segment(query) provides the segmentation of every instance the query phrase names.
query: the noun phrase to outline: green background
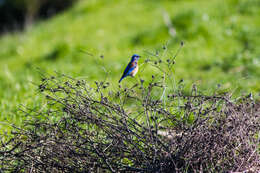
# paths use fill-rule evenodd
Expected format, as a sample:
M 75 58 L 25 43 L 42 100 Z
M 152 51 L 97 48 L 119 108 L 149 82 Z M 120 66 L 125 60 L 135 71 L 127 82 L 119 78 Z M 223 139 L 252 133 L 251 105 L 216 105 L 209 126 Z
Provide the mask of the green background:
M 91 83 L 97 80 L 109 79 L 115 87 L 121 75 L 132 54 L 137 53 L 144 57 L 140 61 L 141 65 L 149 56 L 146 51 L 153 52 L 167 45 L 168 51 L 174 54 L 177 50 L 181 41 L 185 43 L 176 60 L 174 71 L 176 80 L 183 78 L 188 87 L 195 82 L 201 90 L 211 94 L 220 83 L 223 91 L 228 91 L 237 95 L 253 92 L 255 98 L 259 98 L 260 86 L 260 0 L 160 0 L 81 0 L 68 10 L 57 15 L 47 20 L 37 22 L 23 31 L 2 34 L 0 41 L 0 128 L 5 130 L 9 127 L 6 123 L 20 124 L 24 118 L 19 111 L 21 105 L 32 108 L 42 107 L 46 104 L 42 97 L 37 90 L 37 84 L 40 80 L 40 72 L 52 74 L 56 71 L 78 78 L 85 79 Z M 172 25 L 176 32 L 176 36 L 171 36 L 163 17 L 166 13 L 169 17 Z M 149 70 L 144 69 L 137 75 L 143 79 L 150 74 Z M 123 81 L 123 84 L 135 80 L 130 78 Z M 100 56 L 104 56 L 103 60 Z

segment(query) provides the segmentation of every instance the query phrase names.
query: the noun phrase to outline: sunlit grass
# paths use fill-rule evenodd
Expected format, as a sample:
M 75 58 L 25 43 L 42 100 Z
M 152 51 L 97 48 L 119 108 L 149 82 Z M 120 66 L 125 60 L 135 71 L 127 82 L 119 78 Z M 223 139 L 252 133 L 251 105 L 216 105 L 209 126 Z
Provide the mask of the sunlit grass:
M 130 57 L 134 53 L 142 54 L 143 58 L 140 63 L 144 62 L 149 56 L 146 51 L 152 52 L 166 44 L 172 52 L 176 51 L 181 40 L 186 43 L 176 60 L 176 65 L 174 71 L 176 80 L 183 78 L 187 86 L 195 83 L 199 85 L 200 89 L 206 92 L 213 92 L 216 87 L 220 86 L 224 92 L 229 90 L 235 94 L 252 92 L 257 95 L 260 90 L 260 52 L 258 48 L 260 44 L 260 19 L 259 14 L 260 6 L 257 0 L 234 0 L 222 1 L 216 0 L 208 1 L 204 0 L 196 1 L 181 0 L 173 1 L 152 1 L 148 0 L 110 1 L 106 0 L 102 1 L 91 0 L 78 2 L 73 8 L 46 21 L 40 21 L 23 32 L 12 33 L 4 35 L 0 40 L 1 45 L 0 54 L 0 121 L 18 124 L 23 120 L 17 114 L 20 104 L 35 108 L 41 101 L 41 96 L 37 95 L 36 87 L 33 83 L 41 80 L 38 68 L 47 73 L 58 71 L 76 77 L 86 79 L 90 81 L 101 80 L 107 77 L 116 86 L 119 78 Z M 162 17 L 163 11 L 167 11 L 178 34 L 172 39 Z M 143 70 L 139 77 L 149 76 L 149 70 Z M 82 52 L 83 49 L 94 56 Z M 104 69 L 109 72 L 108 77 Z M 1 124 L 0 128 L 7 128 Z M 123 84 L 129 82 L 125 80 Z M 100 58 L 102 54 L 104 58 Z

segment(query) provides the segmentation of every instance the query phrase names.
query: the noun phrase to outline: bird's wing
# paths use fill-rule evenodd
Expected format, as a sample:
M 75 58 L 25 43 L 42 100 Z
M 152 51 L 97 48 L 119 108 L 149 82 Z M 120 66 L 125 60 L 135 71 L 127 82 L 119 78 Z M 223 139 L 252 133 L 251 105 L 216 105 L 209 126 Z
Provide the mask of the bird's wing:
M 119 84 L 123 78 L 124 79 L 126 76 L 130 75 L 135 68 L 136 66 L 133 62 L 129 62 L 129 63 L 125 69 L 123 74 L 119 81 Z
M 132 62 L 130 62 L 125 69 L 123 74 L 122 77 L 126 77 L 126 76 L 130 75 L 130 74 L 134 69 L 134 65 L 133 67 Z

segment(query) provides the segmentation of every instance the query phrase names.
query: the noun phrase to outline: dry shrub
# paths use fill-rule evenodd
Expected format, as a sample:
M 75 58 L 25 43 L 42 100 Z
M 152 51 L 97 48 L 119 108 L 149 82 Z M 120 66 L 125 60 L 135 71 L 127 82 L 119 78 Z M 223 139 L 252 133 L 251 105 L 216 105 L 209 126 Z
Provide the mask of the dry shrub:
M 120 86 L 116 89 L 107 82 L 96 82 L 92 87 L 86 81 L 74 79 L 63 75 L 57 75 L 53 77 L 44 77 L 39 87 L 40 91 L 46 95 L 47 107 L 44 112 L 27 109 L 23 112 L 32 117 L 23 127 L 14 129 L 13 134 L 8 141 L 2 142 L 0 149 L 0 166 L 3 171 L 10 172 L 165 172 L 230 172 L 241 171 L 256 172 L 260 170 L 259 144 L 259 132 L 260 128 L 258 107 L 251 98 L 251 95 L 233 99 L 227 94 L 214 94 L 210 96 L 200 94 L 194 84 L 190 92 L 184 92 L 181 81 L 175 91 L 167 89 L 167 83 L 165 83 L 164 72 L 161 76 L 157 75 L 146 81 L 141 80 L 129 88 Z M 168 59 L 166 63 L 172 63 Z

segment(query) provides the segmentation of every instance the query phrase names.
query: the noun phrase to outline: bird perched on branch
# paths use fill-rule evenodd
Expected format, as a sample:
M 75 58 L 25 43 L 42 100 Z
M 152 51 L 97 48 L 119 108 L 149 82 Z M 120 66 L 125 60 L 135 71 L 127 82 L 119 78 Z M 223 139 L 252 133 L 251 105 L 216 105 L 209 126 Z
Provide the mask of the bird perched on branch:
M 119 81 L 119 84 L 125 77 L 129 76 L 133 76 L 131 77 L 135 76 L 138 71 L 138 61 L 140 57 L 139 55 L 135 54 L 134 54 L 131 59 L 131 60 L 125 69 L 123 74 Z

